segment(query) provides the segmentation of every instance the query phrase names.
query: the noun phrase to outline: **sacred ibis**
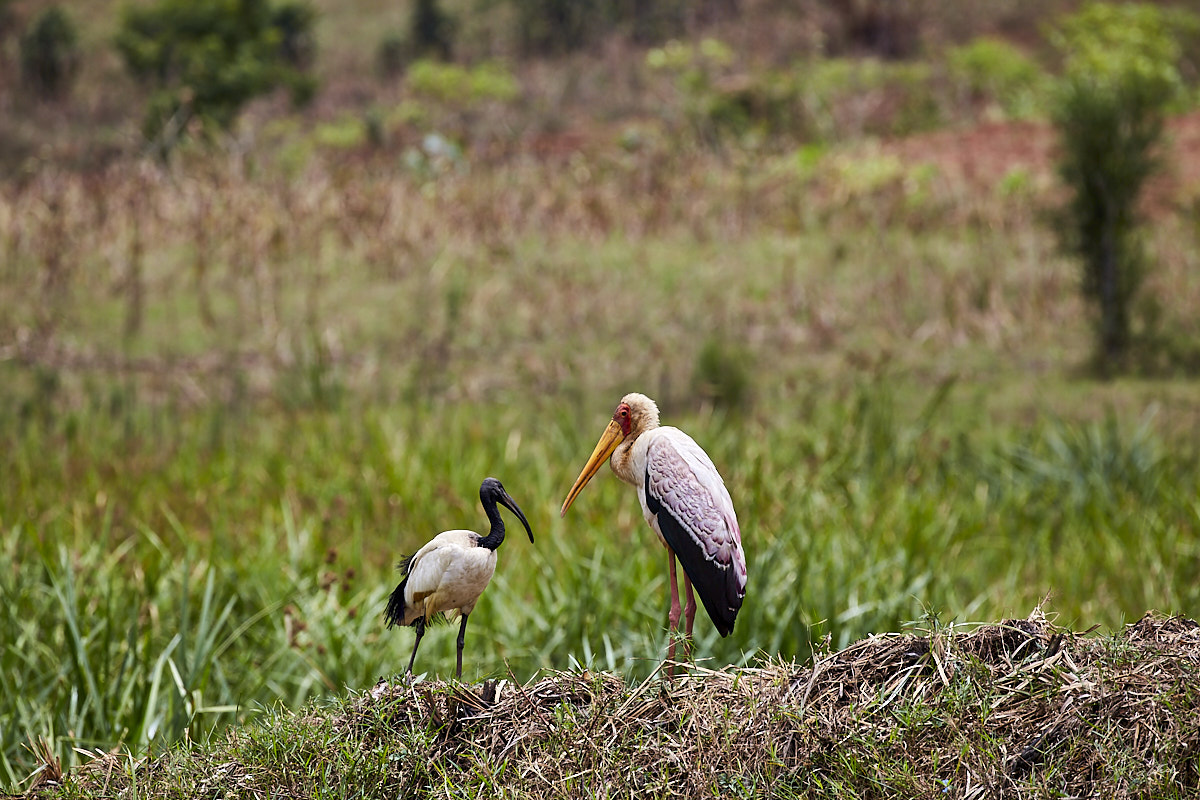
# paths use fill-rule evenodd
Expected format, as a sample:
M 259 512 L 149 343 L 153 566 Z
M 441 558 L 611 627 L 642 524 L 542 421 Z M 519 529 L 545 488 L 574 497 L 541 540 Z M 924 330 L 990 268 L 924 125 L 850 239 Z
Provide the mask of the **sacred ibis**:
M 495 571 L 498 548 L 505 539 L 505 526 L 497 505 L 503 505 L 514 513 L 525 527 L 532 544 L 533 534 L 522 511 L 497 479 L 488 476 L 480 486 L 480 499 L 490 524 L 490 531 L 485 537 L 469 530 L 450 530 L 439 534 L 415 553 L 401 560 L 399 568 L 405 576 L 389 598 L 384 616 L 388 629 L 395 625 L 415 627 L 416 637 L 408 668 L 411 676 L 417 650 L 426 626 L 437 613 L 452 612 L 462 615 L 457 641 L 457 660 L 456 677 L 461 678 L 463 649 L 468 618 Z
M 639 393 L 629 393 L 620 401 L 607 427 L 562 505 L 560 516 L 564 516 L 575 499 L 608 458 L 616 476 L 636 488 L 645 519 L 668 551 L 671 602 L 668 620 L 672 636 L 667 659 L 674 660 L 675 638 L 681 612 L 676 569 L 676 558 L 684 569 L 686 636 L 691 641 L 696 606 L 693 585 L 721 637 L 731 633 L 746 590 L 747 572 L 739 525 L 729 493 L 709 456 L 689 435 L 674 427 L 659 427 L 659 411 L 653 400 Z

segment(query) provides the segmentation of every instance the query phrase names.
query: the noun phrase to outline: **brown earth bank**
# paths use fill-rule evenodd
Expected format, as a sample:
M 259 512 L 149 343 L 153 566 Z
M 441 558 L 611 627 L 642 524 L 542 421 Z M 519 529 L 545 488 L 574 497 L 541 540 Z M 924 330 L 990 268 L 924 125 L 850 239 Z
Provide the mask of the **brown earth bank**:
M 334 726 L 335 740 L 366 752 L 420 742 L 420 752 L 396 760 L 368 795 L 384 797 L 440 795 L 440 789 L 486 771 L 495 786 L 517 797 L 891 796 L 980 798 L 1005 797 L 1190 797 L 1200 786 L 1200 623 L 1151 613 L 1113 635 L 1063 630 L 1037 610 L 1028 618 L 978 626 L 933 624 L 914 633 L 871 636 L 806 666 L 766 661 L 756 668 L 711 670 L 696 666 L 668 681 L 659 672 L 635 686 L 614 675 L 584 671 L 554 673 L 525 685 L 501 679 L 473 686 L 436 682 L 385 681 L 346 702 L 329 717 L 300 719 L 305 724 Z M 302 786 L 287 788 L 247 763 L 221 757 L 203 783 L 208 796 L 308 796 Z M 87 792 L 118 797 L 131 783 L 112 762 L 115 756 L 91 762 L 70 779 Z M 137 777 L 144 796 L 154 796 L 155 776 L 173 772 L 169 756 L 145 762 Z M 52 796 L 55 787 L 47 782 L 29 796 Z M 234 729 L 230 742 L 253 735 Z
M 965 127 L 949 128 L 892 140 L 884 146 L 884 151 L 895 155 L 907 164 L 931 164 L 948 180 L 967 188 L 969 194 L 987 195 L 1013 170 L 1025 170 L 1029 175 L 1047 179 L 1052 178 L 1057 154 L 1057 135 L 1051 123 L 1040 121 L 995 121 Z M 1163 146 L 1159 155 L 1164 168 L 1150 180 L 1143 200 L 1144 208 L 1152 217 L 1179 210 L 1200 194 L 1200 111 L 1178 115 L 1166 121 Z

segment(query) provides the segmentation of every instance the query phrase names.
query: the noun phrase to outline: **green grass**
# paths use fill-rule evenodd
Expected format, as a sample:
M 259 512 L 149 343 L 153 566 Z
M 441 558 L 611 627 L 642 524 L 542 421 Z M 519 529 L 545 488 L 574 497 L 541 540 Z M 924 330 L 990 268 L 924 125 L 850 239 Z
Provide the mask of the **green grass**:
M 997 228 L 908 226 L 930 212 L 895 209 L 890 191 L 859 197 L 826 227 L 808 221 L 781 232 L 774 224 L 792 214 L 716 163 L 701 177 L 682 160 L 654 167 L 671 191 L 638 208 L 640 165 L 595 164 L 595 183 L 559 182 L 543 164 L 464 176 L 383 180 L 373 166 L 321 161 L 294 184 L 270 169 L 249 182 L 215 158 L 181 169 L 186 179 L 118 171 L 103 185 L 62 174 L 31 190 L 66 213 L 3 228 L 6 362 L 0 363 L 0 529 L 3 533 L 0 618 L 0 776 L 17 787 L 39 761 L 25 745 L 41 736 L 66 767 L 80 759 L 74 748 L 158 748 L 273 709 L 365 688 L 406 665 L 412 633 L 383 630 L 380 616 L 399 558 L 445 528 L 480 526 L 479 481 L 500 477 L 530 517 L 538 544 L 513 537 L 468 632 L 465 675 L 529 677 L 579 664 L 640 680 L 665 652 L 666 564 L 631 492 L 605 472 L 560 521 L 558 507 L 621 393 L 637 388 L 659 399 L 665 422 L 689 430 L 710 453 L 731 489 L 743 528 L 751 579 L 746 605 L 728 640 L 700 620 L 696 651 L 714 665 L 751 665 L 761 656 L 806 660 L 817 637 L 839 647 L 933 612 L 957 620 L 1022 616 L 1046 596 L 1068 624 L 1114 626 L 1151 608 L 1194 615 L 1198 599 L 1196 394 L 1193 382 L 1139 379 L 1097 384 L 1083 376 L 1089 329 L 1045 233 L 992 200 L 980 201 Z M 1156 228 L 1163 308 L 1185 308 L 1193 293 L 1183 225 Z M 456 630 L 445 626 L 426 637 L 417 666 L 432 676 L 450 673 Z M 799 185 L 828 210 L 844 200 L 824 177 Z M 739 386 L 736 408 L 698 400 L 714 386 Z M 15 220 L 28 195 L 4 193 L 0 219 Z M 140 294 L 124 279 L 133 257 L 142 257 Z M 1164 324 L 1191 335 L 1184 313 L 1167 311 Z M 882 227 L 850 225 L 859 211 Z M 139 301 L 141 327 L 125 327 Z
M 478 480 L 489 473 L 501 477 L 528 514 L 538 544 L 516 537 L 501 550 L 499 570 L 468 630 L 466 676 L 506 675 L 525 681 L 544 670 L 583 665 L 640 679 L 665 651 L 665 557 L 643 523 L 633 495 L 609 475 L 594 482 L 562 522 L 556 509 L 604 420 L 607 407 L 577 413 L 514 398 L 512 403 L 342 407 L 336 411 L 165 411 L 134 406 L 119 413 L 80 411 L 67 420 L 10 423 L 6 435 L 19 444 L 6 455 L 4 560 L 1 675 L 6 697 L 3 767 L 12 786 L 32 768 L 25 739 L 44 735 L 68 765 L 74 747 L 163 745 L 185 734 L 202 740 L 213 724 L 246 719 L 279 702 L 295 708 L 311 697 L 364 689 L 405 665 L 412 633 L 381 628 L 380 611 L 395 580 L 390 564 L 444 527 L 479 527 Z M 981 435 L 938 421 L 953 389 L 914 415 L 897 408 L 886 385 L 800 401 L 791 417 L 683 412 L 666 417 L 697 434 L 726 475 L 742 522 L 752 581 L 734 636 L 721 641 L 704 621 L 698 624 L 698 653 L 714 665 L 751 663 L 761 655 L 805 660 L 813 637 L 828 635 L 837 648 L 933 610 L 950 619 L 987 619 L 1023 613 L 1049 594 L 1056 612 L 1071 623 L 1114 625 L 1149 608 L 1186 613 L 1198 602 L 1195 487 L 1200 477 L 1194 456 L 1169 450 L 1150 426 L 1045 421 L 1026 431 Z M 417 670 L 446 676 L 453 666 L 455 628 L 447 625 L 426 637 Z

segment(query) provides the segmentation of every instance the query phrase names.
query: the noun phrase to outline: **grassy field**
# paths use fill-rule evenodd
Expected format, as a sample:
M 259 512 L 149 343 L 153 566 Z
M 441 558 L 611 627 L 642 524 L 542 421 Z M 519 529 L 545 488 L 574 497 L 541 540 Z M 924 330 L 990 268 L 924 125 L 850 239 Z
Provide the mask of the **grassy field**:
M 417 708 L 388 697 L 363 711 L 363 693 L 406 665 L 413 633 L 382 628 L 397 560 L 445 528 L 482 528 L 479 481 L 498 476 L 528 515 L 537 543 L 513 535 L 468 630 L 464 679 L 508 679 L 510 690 L 546 679 L 621 703 L 643 697 L 666 649 L 666 562 L 629 490 L 604 471 L 561 521 L 557 509 L 622 393 L 642 390 L 708 450 L 728 484 L 742 525 L 751 583 L 731 638 L 698 621 L 699 677 L 720 692 L 742 680 L 781 690 L 816 653 L 828 658 L 872 634 L 1019 618 L 1043 607 L 1064 630 L 1117 632 L 1149 610 L 1195 617 L 1200 603 L 1200 397 L 1191 368 L 1200 334 L 1194 187 L 1181 178 L 1161 191 L 1146 237 L 1154 265 L 1138 315 L 1144 367 L 1110 381 L 1092 377 L 1090 323 L 1078 296 L 1076 267 L 1059 256 L 1045 213 L 1059 198 L 1047 164 L 1018 146 L 1047 135 L 1037 123 L 989 128 L 1002 169 L 986 181 L 955 168 L 945 139 L 860 139 L 809 146 L 705 146 L 663 119 L 591 120 L 567 129 L 541 115 L 568 78 L 531 64 L 519 108 L 458 110 L 379 86 L 371 109 L 397 121 L 387 144 L 368 143 L 364 111 L 325 100 L 306 116 L 255 107 L 241 139 L 182 151 L 168 169 L 125 156 L 92 171 L 48 162 L 0 185 L 0 788 L 17 790 L 114 748 L 133 754 L 97 762 L 135 777 L 142 754 L 265 760 L 339 797 L 354 786 L 315 779 L 276 749 L 318 754 L 345 737 L 346 714 L 394 716 Z M 470 138 L 460 155 L 440 160 L 420 147 L 427 130 L 504 131 L 515 114 L 539 117 L 505 143 Z M 455 627 L 427 635 L 417 662 L 431 696 L 461 691 L 432 680 L 453 670 Z M 583 98 L 605 95 L 613 60 L 571 64 Z M 397 749 L 368 750 L 371 758 L 413 758 L 439 734 L 436 726 L 407 728 Z M 475 757 L 455 750 L 421 787 L 463 782 Z M 363 26 L 329 3 L 325 43 Z M 900 766 L 897 751 L 846 749 L 846 759 L 869 759 Z M 776 781 L 775 763 L 750 765 L 738 779 Z M 324 63 L 333 72 L 363 56 L 346 46 Z M 172 773 L 179 795 L 217 787 Z M 918 715 L 924 684 L 908 684 L 907 715 Z M 496 775 L 475 771 L 475 794 L 496 789 Z M 934 784 L 888 780 L 883 785 L 921 794 Z
M 782 231 L 747 204 L 732 231 L 692 235 L 730 223 L 716 200 L 639 234 L 560 219 L 557 201 L 505 228 L 462 222 L 502 206 L 540 174 L 448 185 L 449 200 L 416 203 L 417 185 L 391 184 L 351 165 L 326 193 L 321 172 L 274 194 L 228 174 L 179 181 L 149 173 L 93 185 L 65 175 L 6 200 L 6 220 L 37 190 L 72 208 L 53 256 L 72 269 L 69 282 L 46 282 L 48 245 L 15 221 L 7 228 L 10 347 L 4 378 L 3 590 L 4 779 L 17 787 L 37 762 L 25 745 L 42 736 L 66 766 L 80 758 L 74 748 L 155 747 L 313 698 L 363 690 L 404 666 L 412 634 L 382 629 L 380 616 L 398 558 L 441 529 L 482 524 L 476 493 L 482 476 L 499 476 L 528 513 L 538 544 L 515 538 L 502 549 L 500 568 L 469 630 L 466 675 L 530 678 L 582 664 L 639 681 L 665 652 L 665 558 L 645 529 L 633 495 L 607 475 L 560 521 L 556 509 L 622 391 L 640 388 L 661 400 L 665 420 L 693 432 L 726 475 L 743 527 L 752 583 L 734 635 L 723 641 L 701 623 L 697 652 L 713 667 L 809 658 L 812 641 L 828 636 L 835 648 L 931 615 L 964 623 L 1024 615 L 1044 599 L 1066 625 L 1116 627 L 1149 609 L 1188 614 L 1197 606 L 1197 406 L 1192 382 L 1144 378 L 1098 383 L 1086 377 L 1088 329 L 1071 288 L 1071 273 L 1036 226 L 913 229 L 906 216 L 865 236 L 851 224 Z M 453 665 L 453 629 L 442 628 L 422 646 L 420 668 L 443 677 Z M 1183 263 L 1167 259 L 1161 284 L 1194 293 Z M 390 217 L 363 215 L 386 190 L 397 196 Z M 207 202 L 193 180 L 229 181 Z M 1157 231 L 1164 243 L 1181 234 L 1167 223 Z

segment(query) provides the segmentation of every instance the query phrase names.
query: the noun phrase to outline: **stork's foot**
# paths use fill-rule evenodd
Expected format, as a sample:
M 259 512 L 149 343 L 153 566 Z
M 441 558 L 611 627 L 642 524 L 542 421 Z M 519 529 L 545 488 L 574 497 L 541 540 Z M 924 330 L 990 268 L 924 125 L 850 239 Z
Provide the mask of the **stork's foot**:
M 666 660 L 665 672 L 668 679 L 674 678 L 676 666 L 683 663 L 692 661 L 692 646 L 690 638 L 680 631 L 671 631 L 669 635 L 669 642 Z
M 689 634 L 679 631 L 672 634 L 672 638 L 671 657 L 674 658 L 677 653 L 679 663 L 690 662 L 694 662 L 694 652 L 695 646 L 692 638 Z
M 680 660 L 682 662 L 694 663 L 694 643 L 690 635 L 684 634 L 679 637 L 680 649 L 681 649 Z

